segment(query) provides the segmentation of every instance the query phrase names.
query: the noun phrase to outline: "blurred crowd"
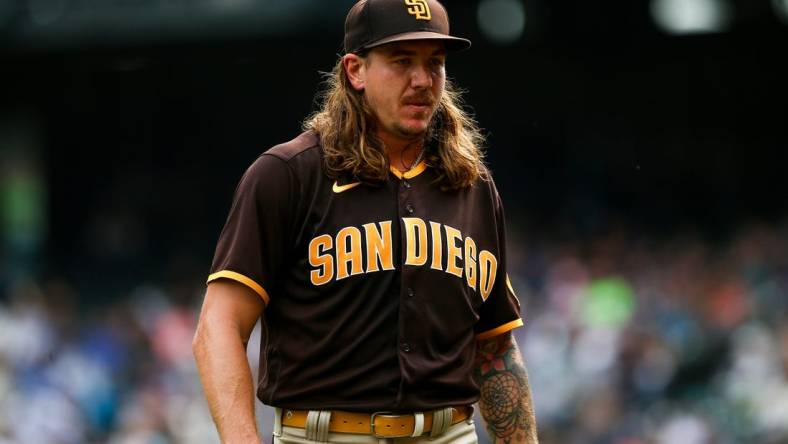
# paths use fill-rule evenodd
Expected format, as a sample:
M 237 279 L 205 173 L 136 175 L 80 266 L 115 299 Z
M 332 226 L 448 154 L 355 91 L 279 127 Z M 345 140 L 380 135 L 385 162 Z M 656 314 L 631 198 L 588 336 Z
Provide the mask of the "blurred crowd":
M 15 286 L 0 308 L 0 443 L 129 443 L 214 443 L 219 441 L 202 397 L 191 353 L 191 339 L 194 332 L 198 300 L 195 292 L 195 306 L 175 305 L 162 289 L 151 286 L 136 288 L 124 299 L 98 306 L 78 301 L 78 296 L 68 283 L 60 281 L 38 286 L 28 281 Z
M 510 277 L 522 303 L 525 326 L 515 331 L 528 367 L 542 443 L 685 444 L 788 443 L 788 225 L 750 225 L 725 240 L 708 240 L 692 232 L 663 238 L 618 230 L 586 240 L 545 238 L 518 231 L 510 232 Z M 197 269 L 187 297 L 173 297 L 167 282 L 130 288 L 124 297 L 96 303 L 81 298 L 79 290 L 66 279 L 19 280 L 4 287 L 0 296 L 0 444 L 23 443 L 218 443 L 191 355 L 191 340 L 204 289 L 203 277 Z M 270 433 L 270 409 L 260 408 L 261 428 Z M 251 363 L 255 364 L 257 343 L 249 344 Z M 481 443 L 489 442 L 479 420 Z
M 587 242 L 527 240 L 512 243 L 525 248 L 516 259 L 518 282 L 527 327 L 517 334 L 528 364 L 543 443 L 689 444 L 726 443 L 788 443 L 788 226 L 752 225 L 744 227 L 727 241 L 706 242 L 700 235 L 688 233 L 664 239 L 644 239 L 619 230 Z

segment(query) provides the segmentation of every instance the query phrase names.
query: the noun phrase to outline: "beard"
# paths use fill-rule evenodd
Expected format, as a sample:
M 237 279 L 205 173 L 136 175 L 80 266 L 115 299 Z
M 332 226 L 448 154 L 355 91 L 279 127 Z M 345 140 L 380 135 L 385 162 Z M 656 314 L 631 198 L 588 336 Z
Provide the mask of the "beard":
M 406 105 L 411 104 L 417 104 L 421 105 L 428 104 L 431 108 L 426 112 L 419 112 L 413 116 L 417 118 L 426 117 L 428 120 L 426 127 L 411 127 L 403 125 L 396 121 L 393 126 L 394 133 L 405 139 L 416 139 L 425 137 L 435 125 L 436 116 L 439 106 L 437 98 L 429 91 L 424 91 L 403 98 L 402 104 Z
M 403 125 L 398 122 L 393 124 L 392 131 L 398 136 L 406 140 L 413 140 L 429 138 L 433 137 L 441 121 L 439 107 L 430 111 L 430 115 L 428 123 L 425 127 L 414 127 Z
M 398 124 L 395 124 L 393 128 L 395 134 L 403 139 L 408 140 L 415 140 L 419 139 L 424 138 L 427 133 L 429 129 L 429 125 L 425 128 L 413 128 Z
M 429 114 L 427 125 L 423 126 L 419 125 L 418 126 L 406 125 L 402 121 L 396 120 L 387 124 L 378 116 L 374 110 L 376 107 L 374 103 L 370 103 L 369 98 L 365 95 L 362 99 L 370 112 L 366 114 L 369 123 L 373 132 L 381 130 L 400 139 L 410 142 L 420 140 L 431 140 L 435 138 L 442 124 L 442 106 L 439 101 L 429 92 L 408 96 L 401 103 L 426 102 L 436 106 L 427 112 L 419 113 L 420 114 Z M 414 117 L 422 117 L 418 115 Z

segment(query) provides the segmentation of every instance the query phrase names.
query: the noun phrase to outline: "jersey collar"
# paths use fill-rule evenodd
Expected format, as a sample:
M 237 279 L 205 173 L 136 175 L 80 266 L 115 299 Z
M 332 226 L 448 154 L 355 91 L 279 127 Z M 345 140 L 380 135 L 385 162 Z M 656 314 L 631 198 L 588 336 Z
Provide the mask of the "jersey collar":
M 419 164 L 407 171 L 403 173 L 398 170 L 394 167 L 390 165 L 390 171 L 396 176 L 400 179 L 410 179 L 420 174 L 426 170 L 427 166 L 426 161 L 422 160 Z

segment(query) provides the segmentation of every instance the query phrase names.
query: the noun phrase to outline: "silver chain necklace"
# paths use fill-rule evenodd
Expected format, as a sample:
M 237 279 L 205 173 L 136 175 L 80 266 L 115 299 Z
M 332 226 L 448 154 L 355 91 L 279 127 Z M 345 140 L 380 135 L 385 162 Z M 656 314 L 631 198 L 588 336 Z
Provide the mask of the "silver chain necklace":
M 423 145 L 421 150 L 419 154 L 416 158 L 411 164 L 408 168 L 408 172 L 409 171 L 420 163 L 423 157 L 426 150 L 426 149 Z

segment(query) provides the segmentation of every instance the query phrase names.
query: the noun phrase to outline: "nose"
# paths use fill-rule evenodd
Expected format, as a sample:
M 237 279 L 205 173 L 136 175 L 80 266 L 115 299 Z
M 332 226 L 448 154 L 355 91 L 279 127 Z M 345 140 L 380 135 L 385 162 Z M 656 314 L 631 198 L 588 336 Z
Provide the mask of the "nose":
M 411 86 L 415 89 L 421 89 L 430 88 L 433 82 L 432 73 L 426 65 L 422 64 L 416 64 L 413 68 L 411 75 Z

